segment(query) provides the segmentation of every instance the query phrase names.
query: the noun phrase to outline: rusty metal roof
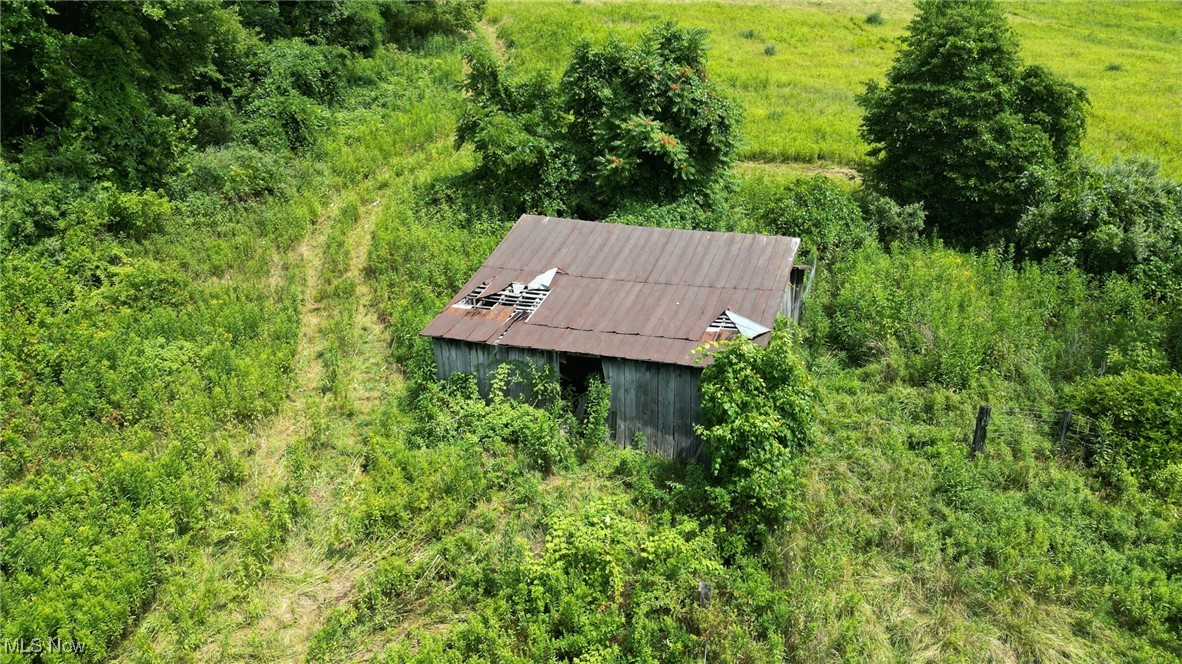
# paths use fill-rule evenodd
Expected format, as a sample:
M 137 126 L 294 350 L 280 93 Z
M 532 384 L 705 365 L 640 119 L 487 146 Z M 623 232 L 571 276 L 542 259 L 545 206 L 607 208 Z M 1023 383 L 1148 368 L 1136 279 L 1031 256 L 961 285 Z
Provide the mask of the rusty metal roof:
M 707 333 L 707 327 L 727 310 L 769 328 L 774 324 L 800 242 L 798 238 L 646 227 L 528 215 L 521 217 L 485 262 L 439 315 L 421 333 L 428 337 L 694 366 L 693 349 L 710 339 L 719 338 L 717 332 Z M 484 284 L 483 295 L 494 294 L 516 284 L 527 284 L 552 268 L 558 268 L 541 303 L 529 315 L 513 315 L 512 307 L 496 304 L 487 309 L 472 308 L 461 302 Z M 766 334 L 755 341 L 766 343 Z

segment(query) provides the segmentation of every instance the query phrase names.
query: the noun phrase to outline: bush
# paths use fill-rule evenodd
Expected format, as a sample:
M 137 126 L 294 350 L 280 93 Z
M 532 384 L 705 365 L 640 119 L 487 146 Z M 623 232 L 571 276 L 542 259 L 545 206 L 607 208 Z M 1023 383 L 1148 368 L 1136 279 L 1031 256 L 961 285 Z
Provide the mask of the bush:
M 1182 374 L 1153 374 L 1135 370 L 1112 376 L 1105 376 L 1081 382 L 1071 390 L 1072 404 L 1079 413 L 1100 422 L 1101 430 L 1099 439 L 1102 447 L 1092 457 L 1103 463 L 1110 463 L 1116 459 L 1123 460 L 1137 477 L 1148 479 L 1182 461 Z
M 842 252 L 853 250 L 873 239 L 872 230 L 868 227 L 856 202 L 844 189 L 830 178 L 820 175 L 807 178 L 783 180 L 769 178 L 755 178 L 742 181 L 736 199 L 740 208 L 734 213 L 748 216 L 757 231 L 802 238 L 802 257 L 810 256 L 829 261 L 836 260 Z
M 713 362 L 703 370 L 701 381 L 702 404 L 701 423 L 694 429 L 703 440 L 709 471 L 709 485 L 706 490 L 711 510 L 720 528 L 733 534 L 727 546 L 731 555 L 739 554 L 745 544 L 764 544 L 794 512 L 798 462 L 806 449 L 812 445 L 815 435 L 814 414 L 816 395 L 811 378 L 796 353 L 786 320 L 779 320 L 765 349 L 741 337 L 723 344 L 721 349 L 712 354 Z
M 1112 273 L 1143 275 L 1159 294 L 1182 296 L 1182 255 L 1177 250 L 1182 244 L 1182 184 L 1161 177 L 1155 164 L 1143 162 L 1117 162 L 1107 167 L 1084 163 L 1059 175 L 1054 194 L 1023 214 L 1019 229 L 1024 249 L 1031 257 L 1075 265 L 1092 274 L 1104 275 Z
M 867 226 L 877 231 L 879 241 L 887 248 L 896 243 L 907 244 L 916 242 L 923 230 L 926 215 L 922 203 L 900 206 L 889 198 L 868 189 L 863 189 L 859 191 L 858 201 Z
M 285 183 L 284 163 L 280 158 L 248 145 L 233 145 L 221 148 L 213 148 L 193 154 L 187 162 L 185 172 L 171 179 L 170 190 L 175 198 L 182 199 L 196 193 L 213 194 L 226 203 L 245 204 L 280 191 Z
M 145 190 L 138 192 L 120 192 L 107 182 L 96 187 L 95 210 L 105 222 L 107 229 L 116 235 L 135 240 L 141 240 L 152 234 L 161 232 L 175 216 L 171 200 L 160 192 Z
M 59 180 L 53 179 L 30 180 L 22 178 L 6 165 L 0 167 L 0 222 L 2 229 L 0 236 L 0 255 L 5 254 L 11 248 L 30 244 L 51 234 L 58 229 L 60 216 L 67 202 L 67 191 Z
M 829 342 L 857 365 L 885 359 L 905 380 L 918 385 L 934 383 L 957 389 L 968 387 L 977 376 L 988 371 L 1029 385 L 1044 384 L 1053 378 L 1068 378 L 1096 373 L 1107 362 L 1163 358 L 1165 313 L 1145 297 L 1145 290 L 1139 283 L 1120 278 L 1093 282 L 1080 272 L 1029 265 L 1016 270 L 1003 255 L 993 252 L 974 257 L 936 246 L 903 246 L 892 255 L 871 244 L 833 266 L 824 306 L 829 320 Z

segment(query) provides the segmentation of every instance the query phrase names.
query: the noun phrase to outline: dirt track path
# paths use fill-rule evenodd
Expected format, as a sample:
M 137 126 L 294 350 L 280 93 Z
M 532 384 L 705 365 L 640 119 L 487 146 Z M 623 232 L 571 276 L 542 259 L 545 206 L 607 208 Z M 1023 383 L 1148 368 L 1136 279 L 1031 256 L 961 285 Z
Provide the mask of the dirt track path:
M 191 657 L 196 661 L 304 661 L 310 639 L 331 609 L 351 599 L 357 579 L 381 557 L 382 543 L 354 543 L 348 533 L 348 510 L 342 499 L 360 478 L 369 414 L 379 402 L 402 388 L 401 376 L 389 360 L 389 339 L 375 312 L 364 270 L 381 201 L 368 192 L 354 214 L 343 213 L 341 197 L 323 207 L 320 218 L 297 247 L 276 258 L 272 280 L 300 275 L 300 332 L 294 356 L 292 390 L 274 417 L 242 438 L 240 452 L 245 462 L 245 480 L 222 501 L 228 533 L 197 548 L 159 593 L 157 599 L 115 657 L 134 661 L 148 651 L 165 660 Z M 242 573 L 251 563 L 249 546 L 236 524 L 271 519 L 276 497 L 284 501 L 291 495 L 301 504 L 286 532 L 269 544 L 265 561 L 253 575 Z M 330 378 L 325 359 L 334 352 L 335 371 Z
M 299 387 L 294 405 L 303 409 L 304 421 L 319 416 L 306 451 L 309 463 L 308 510 L 273 560 L 267 574 L 243 606 L 236 609 L 226 632 L 207 644 L 198 659 L 297 661 L 304 659 L 311 638 L 329 610 L 349 600 L 357 580 L 380 557 L 367 546 L 364 551 L 343 546 L 336 536 L 347 529 L 340 500 L 360 477 L 367 416 L 385 391 L 399 389 L 400 378 L 388 361 L 388 339 L 372 308 L 371 295 L 363 271 L 381 201 L 368 201 L 361 205 L 359 217 L 347 231 L 343 249 L 348 252 L 343 275 L 325 275 L 321 268 L 328 260 L 324 253 L 329 247 L 321 241 L 321 255 L 311 254 L 297 363 Z M 338 378 L 344 384 L 334 392 L 325 392 L 323 385 L 325 370 L 319 355 L 325 353 L 329 326 L 335 322 L 337 335 L 346 327 L 345 355 Z M 282 470 L 285 451 L 299 439 L 281 419 L 266 455 L 259 454 L 262 467 Z M 326 286 L 339 291 L 341 283 L 356 295 L 340 303 L 321 295 Z

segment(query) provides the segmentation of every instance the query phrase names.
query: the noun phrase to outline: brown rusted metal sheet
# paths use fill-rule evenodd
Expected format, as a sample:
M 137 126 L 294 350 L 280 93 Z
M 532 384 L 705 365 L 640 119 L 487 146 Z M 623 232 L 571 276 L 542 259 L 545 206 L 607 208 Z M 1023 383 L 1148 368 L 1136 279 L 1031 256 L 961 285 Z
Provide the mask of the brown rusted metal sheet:
M 704 342 L 725 337 L 705 329 L 726 308 L 770 328 L 786 289 L 800 240 L 794 238 L 667 229 L 524 215 L 445 309 L 421 333 L 426 336 L 461 341 L 694 366 L 693 350 Z M 488 293 L 499 291 L 513 282 L 526 283 L 551 268 L 560 268 L 540 306 L 530 316 L 511 319 L 512 307 L 497 306 L 490 310 L 465 309 L 454 305 L 484 282 Z

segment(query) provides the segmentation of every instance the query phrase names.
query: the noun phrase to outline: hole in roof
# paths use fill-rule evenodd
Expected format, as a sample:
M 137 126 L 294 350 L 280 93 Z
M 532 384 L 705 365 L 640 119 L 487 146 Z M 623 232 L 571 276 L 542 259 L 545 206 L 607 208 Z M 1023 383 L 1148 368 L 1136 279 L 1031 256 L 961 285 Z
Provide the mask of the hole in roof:
M 514 311 L 523 314 L 526 321 L 535 312 L 549 293 L 551 281 L 559 269 L 553 268 L 534 278 L 528 285 L 515 282 L 495 293 L 486 293 L 488 282 L 483 282 L 454 306 L 458 308 L 488 310 L 497 305 L 512 307 Z
M 729 331 L 738 332 L 738 328 L 732 320 L 727 316 L 724 310 L 707 328 L 707 332 L 712 332 Z

